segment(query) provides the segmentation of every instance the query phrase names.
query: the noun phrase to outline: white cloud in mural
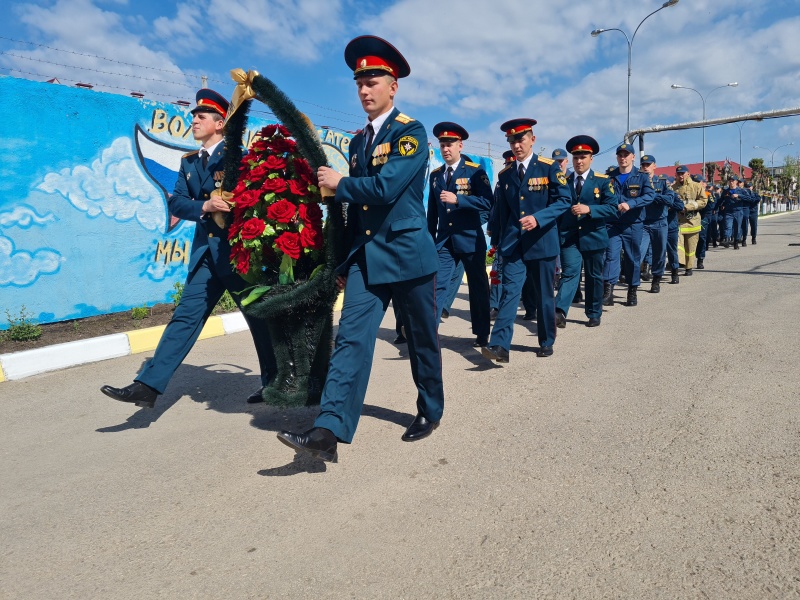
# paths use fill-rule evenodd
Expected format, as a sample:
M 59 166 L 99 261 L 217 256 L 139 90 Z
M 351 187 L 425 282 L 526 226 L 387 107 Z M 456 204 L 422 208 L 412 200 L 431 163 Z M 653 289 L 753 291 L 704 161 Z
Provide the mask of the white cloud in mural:
M 46 175 L 38 189 L 51 193 L 60 193 L 76 208 L 94 218 L 102 214 L 119 222 L 126 222 L 134 219 L 145 229 L 151 231 L 163 231 L 166 226 L 166 208 L 163 196 L 141 173 L 129 138 L 122 137 L 116 139 L 89 167 L 82 165 Z
M 181 270 L 184 266 L 184 262 L 173 262 L 167 263 L 163 261 L 149 263 L 141 275 L 145 276 L 154 281 L 162 281 L 166 279 L 174 279 L 177 281 L 183 278 L 183 274 Z M 180 276 L 175 275 L 180 272 Z
M 57 273 L 63 260 L 59 253 L 51 249 L 43 248 L 33 252 L 21 251 L 15 251 L 13 240 L 0 235 L 0 286 L 27 286 L 36 281 L 40 275 Z
M 53 213 L 49 212 L 43 215 L 39 215 L 33 207 L 24 204 L 15 207 L 12 211 L 0 212 L 0 226 L 6 227 L 17 226 L 24 229 L 27 229 L 34 225 L 44 226 L 46 223 L 55 221 L 56 219 Z

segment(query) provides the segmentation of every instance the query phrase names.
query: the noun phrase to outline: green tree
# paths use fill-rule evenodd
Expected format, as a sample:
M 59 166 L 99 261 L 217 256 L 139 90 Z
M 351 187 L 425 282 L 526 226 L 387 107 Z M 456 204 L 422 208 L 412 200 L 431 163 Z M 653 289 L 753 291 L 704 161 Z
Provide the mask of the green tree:
M 784 160 L 784 166 L 783 173 L 778 179 L 778 192 L 787 196 L 792 196 L 796 195 L 796 185 L 800 179 L 800 159 L 796 156 L 787 156 Z
M 754 158 L 749 161 L 748 165 L 751 169 L 753 173 L 752 180 L 753 188 L 759 193 L 770 190 L 771 188 L 771 179 L 768 171 L 764 165 L 764 162 L 762 158 Z
M 713 162 L 705 163 L 705 170 L 706 180 L 711 183 L 714 183 L 715 174 L 719 168 L 717 164 Z

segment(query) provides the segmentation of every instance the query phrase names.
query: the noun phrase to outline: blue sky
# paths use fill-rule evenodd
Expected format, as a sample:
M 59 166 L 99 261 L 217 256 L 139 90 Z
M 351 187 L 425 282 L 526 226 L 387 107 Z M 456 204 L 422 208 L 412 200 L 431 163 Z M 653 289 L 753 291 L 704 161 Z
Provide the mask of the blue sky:
M 440 120 L 456 120 L 472 133 L 464 152 L 499 156 L 507 147 L 498 125 L 509 118 L 526 116 L 538 119 L 536 148 L 548 154 L 574 134 L 588 133 L 613 152 L 598 158 L 595 167 L 607 167 L 626 127 L 627 47 L 623 35 L 613 31 L 591 38 L 593 28 L 621 28 L 630 35 L 642 18 L 662 5 L 659 1 L 578 0 L 558 3 L 521 0 L 396 1 L 342 0 L 196 0 L 189 2 L 140 0 L 11 0 L 0 27 L 0 74 L 43 80 L 57 76 L 65 85 L 78 81 L 95 84 L 95 89 L 124 94 L 136 90 L 155 100 L 192 99 L 202 74 L 209 78 L 209 86 L 230 97 L 233 87 L 227 71 L 234 68 L 256 69 L 276 82 L 316 124 L 356 130 L 365 122 L 351 77 L 341 57 L 347 41 L 358 34 L 376 34 L 393 42 L 411 64 L 412 76 L 401 81 L 396 106 L 431 129 Z M 633 128 L 700 120 L 703 103 L 695 92 L 670 89 L 674 82 L 703 92 L 736 81 L 739 87 L 716 90 L 707 99 L 707 118 L 800 106 L 800 4 L 794 0 L 684 0 L 661 11 L 643 23 L 633 43 L 631 122 Z M 800 154 L 800 116 L 745 124 L 741 131 L 743 163 L 754 157 L 770 158 L 770 153 L 752 148 L 756 145 L 772 149 L 794 141 L 794 145 L 775 152 L 776 165 L 788 154 Z M 647 136 L 646 151 L 656 156 L 660 165 L 701 161 L 701 131 L 692 130 Z M 706 129 L 706 160 L 739 159 L 739 127 L 730 125 Z

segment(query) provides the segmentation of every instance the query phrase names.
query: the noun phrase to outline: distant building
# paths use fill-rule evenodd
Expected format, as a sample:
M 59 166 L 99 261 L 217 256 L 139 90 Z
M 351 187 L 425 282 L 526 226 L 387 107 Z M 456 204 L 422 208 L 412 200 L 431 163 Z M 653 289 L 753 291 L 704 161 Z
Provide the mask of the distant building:
M 684 165 L 689 169 L 690 175 L 696 175 L 700 174 L 706 176 L 702 163 L 689 163 Z M 655 170 L 655 174 L 660 175 L 675 176 L 675 164 L 668 166 L 660 166 Z M 725 165 L 725 161 L 713 161 L 718 166 L 714 176 L 714 182 L 719 184 L 722 171 Z M 746 181 L 752 179 L 752 170 L 747 166 L 742 166 L 741 175 Z M 732 161 L 728 161 L 732 170 L 735 175 L 740 175 L 740 167 L 739 163 Z M 707 161 L 708 164 L 712 161 Z

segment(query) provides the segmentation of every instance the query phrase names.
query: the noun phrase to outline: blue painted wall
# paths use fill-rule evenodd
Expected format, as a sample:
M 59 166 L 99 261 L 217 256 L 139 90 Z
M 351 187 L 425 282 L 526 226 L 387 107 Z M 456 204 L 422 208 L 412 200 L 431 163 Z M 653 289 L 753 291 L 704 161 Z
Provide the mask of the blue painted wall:
M 6 109 L 0 141 L 0 316 L 0 328 L 7 328 L 6 309 L 15 317 L 23 307 L 43 323 L 129 310 L 133 307 L 168 302 L 175 283 L 184 281 L 194 223 L 172 220 L 166 210 L 166 196 L 173 189 L 181 154 L 198 148 L 191 135 L 189 109 L 165 103 L 7 77 L 0 78 L 0 102 Z M 332 129 L 318 129 L 331 164 L 346 171 L 350 134 Z M 272 121 L 250 116 L 249 135 Z M 490 178 L 494 175 L 490 158 L 471 156 L 484 166 Z M 442 163 L 437 146 L 431 149 L 430 169 Z

